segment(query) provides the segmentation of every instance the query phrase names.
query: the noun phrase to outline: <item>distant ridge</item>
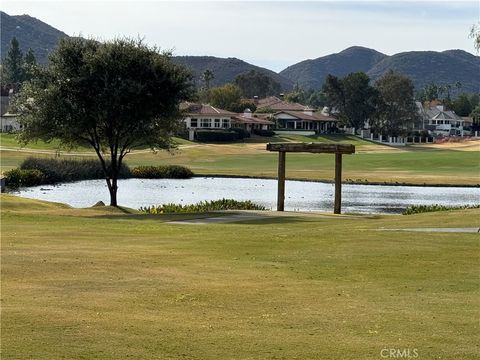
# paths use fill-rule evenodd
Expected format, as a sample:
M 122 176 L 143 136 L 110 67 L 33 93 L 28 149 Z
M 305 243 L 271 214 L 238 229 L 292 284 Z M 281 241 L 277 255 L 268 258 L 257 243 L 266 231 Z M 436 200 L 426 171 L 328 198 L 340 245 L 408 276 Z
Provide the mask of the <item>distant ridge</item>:
M 416 51 L 400 53 L 385 58 L 370 69 L 367 73 L 372 79 L 376 80 L 389 70 L 397 71 L 406 75 L 411 78 L 414 84 L 417 89 L 423 88 L 427 83 L 446 84 L 454 85 L 457 81 L 461 83 L 461 91 L 476 92 L 480 92 L 480 58 L 462 50 L 449 50 L 444 52 L 424 51 Z
M 346 49 L 339 53 L 329 55 L 311 60 L 306 60 L 290 66 L 279 73 L 293 81 L 306 89 L 312 88 L 317 89 L 321 88 L 327 75 L 331 74 L 341 78 L 349 73 L 361 71 L 366 72 L 370 70 L 374 65 L 388 56 L 375 50 L 362 47 L 354 46 Z
M 46 63 L 48 59 L 48 55 L 55 47 L 60 39 L 68 35 L 35 18 L 28 15 L 11 16 L 0 10 L 1 37 L 1 58 L 4 59 L 10 45 L 11 39 L 15 36 L 19 42 L 21 50 L 25 53 L 30 47 L 34 51 L 36 58 L 39 63 Z
M 271 70 L 253 65 L 236 58 L 222 58 L 210 56 L 176 56 L 172 58 L 175 63 L 183 65 L 191 69 L 195 79 L 198 83 L 203 72 L 207 69 L 213 71 L 215 77 L 211 83 L 212 86 L 219 86 L 229 82 L 233 82 L 236 76 L 249 71 L 254 70 L 269 76 L 280 84 L 283 90 L 286 91 L 293 89 L 293 82 L 285 77 Z
M 416 88 L 420 89 L 429 83 L 433 82 L 439 85 L 444 84 L 454 84 L 458 81 L 462 83 L 461 91 L 474 92 L 480 92 L 480 58 L 462 50 L 449 50 L 441 52 L 429 51 L 419 51 L 405 52 L 389 56 L 368 48 L 358 47 L 351 47 L 339 53 L 297 63 L 286 68 L 280 74 L 299 84 L 302 88 L 320 89 L 327 75 L 331 74 L 341 77 L 351 72 L 363 71 L 367 73 L 374 82 L 389 70 L 397 71 L 411 78 Z
M 351 72 L 365 71 L 374 82 L 388 71 L 393 70 L 403 73 L 412 79 L 416 88 L 420 89 L 427 84 L 433 82 L 439 85 L 446 84 L 454 84 L 458 81 L 462 84 L 461 91 L 472 92 L 480 92 L 480 58 L 462 50 L 449 50 L 441 52 L 429 51 L 419 51 L 405 52 L 389 56 L 372 49 L 358 46 L 354 46 L 337 53 L 309 60 L 305 60 L 290 66 L 279 73 L 246 62 L 236 58 L 222 58 L 210 56 L 176 56 L 172 58 L 175 63 L 184 65 L 192 70 L 196 83 L 200 86 L 200 76 L 207 69 L 212 70 L 215 77 L 211 83 L 212 86 L 218 86 L 232 81 L 240 74 L 253 70 L 266 74 L 281 84 L 283 91 L 289 91 L 296 83 L 305 89 L 320 89 L 324 83 L 325 77 L 329 74 L 342 77 Z M 29 47 L 33 49 L 39 63 L 47 63 L 48 55 L 55 47 L 60 39 L 68 35 L 39 20 L 28 15 L 11 16 L 0 11 L 1 31 L 1 57 L 4 58 L 9 46 L 12 36 L 16 36 L 24 53 Z

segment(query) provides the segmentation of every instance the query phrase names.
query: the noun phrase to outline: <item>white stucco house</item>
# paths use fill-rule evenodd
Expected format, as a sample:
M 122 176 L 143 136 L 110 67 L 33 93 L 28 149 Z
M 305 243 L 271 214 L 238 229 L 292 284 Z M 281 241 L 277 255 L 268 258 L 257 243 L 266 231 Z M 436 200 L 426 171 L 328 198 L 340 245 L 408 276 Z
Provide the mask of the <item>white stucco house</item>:
M 321 111 L 317 111 L 299 103 L 285 101 L 282 96 L 279 97 L 271 96 L 264 99 L 256 100 L 257 110 L 265 110 L 267 109 L 272 112 L 272 117 L 275 121 L 278 130 L 302 130 L 315 131 L 321 133 L 329 132 L 337 127 L 338 120 Z
M 278 129 L 295 130 L 312 130 L 321 133 L 327 133 L 337 128 L 338 120 L 332 117 L 313 110 L 307 107 L 302 111 L 287 111 L 287 110 L 276 112 L 274 115 Z
M 11 114 L 7 112 L 7 113 L 2 114 L 0 117 L 0 132 L 5 133 L 16 132 L 22 129 L 22 125 L 19 124 L 16 114 Z
M 272 115 L 268 114 L 253 114 L 250 109 L 246 109 L 242 114 L 238 114 L 232 117 L 232 121 L 233 127 L 242 128 L 252 133 L 255 130 L 270 130 L 275 124 L 274 122 L 268 119 Z
M 1 96 L 0 105 L 0 132 L 15 132 L 21 130 L 22 126 L 18 123 L 17 115 L 9 112 L 9 105 L 10 99 L 13 93 L 13 89 L 7 94 L 9 95 L 5 94 L 5 96 Z
M 235 113 L 220 109 L 217 108 L 208 104 L 200 104 L 185 102 L 180 105 L 180 108 L 185 114 L 183 121 L 188 132 L 189 140 L 193 141 L 195 138 L 195 131 L 201 129 L 226 129 L 232 127 L 232 117 L 236 115 Z

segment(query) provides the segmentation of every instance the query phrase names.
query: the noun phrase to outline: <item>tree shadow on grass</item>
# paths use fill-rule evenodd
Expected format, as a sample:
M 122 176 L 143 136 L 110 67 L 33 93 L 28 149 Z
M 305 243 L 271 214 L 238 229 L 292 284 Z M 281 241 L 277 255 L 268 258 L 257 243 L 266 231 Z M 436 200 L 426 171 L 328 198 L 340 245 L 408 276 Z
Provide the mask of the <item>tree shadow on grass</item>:
M 95 216 L 95 218 L 105 220 L 121 220 L 144 221 L 152 221 L 164 223 L 168 223 L 172 225 L 222 225 L 227 224 L 250 225 L 273 224 L 279 224 L 305 222 L 310 221 L 308 217 L 300 215 L 281 215 L 254 213 L 258 214 L 258 218 L 248 217 L 249 213 L 229 212 L 218 212 L 214 213 L 193 213 L 189 214 L 185 213 L 173 214 L 114 214 L 108 214 Z M 225 218 L 225 221 L 214 222 L 216 221 L 208 222 L 208 221 L 213 218 Z M 246 215 L 245 220 L 234 216 L 239 214 Z M 227 218 L 232 217 L 231 221 Z M 194 222 L 198 220 L 198 224 Z

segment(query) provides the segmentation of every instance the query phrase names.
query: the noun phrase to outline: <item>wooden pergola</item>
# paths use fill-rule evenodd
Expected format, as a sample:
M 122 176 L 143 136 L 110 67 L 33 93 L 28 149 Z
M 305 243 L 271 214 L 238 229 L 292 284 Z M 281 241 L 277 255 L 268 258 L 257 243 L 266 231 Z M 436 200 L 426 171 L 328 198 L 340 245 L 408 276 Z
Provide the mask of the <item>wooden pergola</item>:
M 355 154 L 355 146 L 350 144 L 335 144 L 313 143 L 268 143 L 266 149 L 269 151 L 275 151 L 279 153 L 278 170 L 278 184 L 277 207 L 277 211 L 284 211 L 285 189 L 285 178 L 286 156 L 286 152 L 298 152 L 321 153 L 330 153 L 335 154 L 335 190 L 334 213 L 339 215 L 341 212 L 341 190 L 342 168 L 342 154 Z

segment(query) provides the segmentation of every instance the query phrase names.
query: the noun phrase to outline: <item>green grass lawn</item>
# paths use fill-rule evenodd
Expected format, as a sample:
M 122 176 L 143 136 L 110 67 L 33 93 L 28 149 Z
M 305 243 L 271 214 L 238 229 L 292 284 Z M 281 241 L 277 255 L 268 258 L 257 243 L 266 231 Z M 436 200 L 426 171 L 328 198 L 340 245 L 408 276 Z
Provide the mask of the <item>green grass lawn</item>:
M 480 151 L 465 151 L 420 149 L 416 148 L 394 149 L 387 146 L 374 144 L 351 136 L 320 136 L 308 137 L 295 135 L 272 138 L 263 141 L 289 141 L 354 143 L 357 150 L 356 154 L 344 156 L 343 179 L 352 181 L 424 184 L 444 184 L 475 185 L 480 183 Z M 131 153 L 126 158 L 126 162 L 129 166 L 175 164 L 188 166 L 197 174 L 276 177 L 277 171 L 277 155 L 266 151 L 264 146 L 257 138 L 252 142 L 229 144 L 199 144 L 183 140 L 178 140 L 180 148 L 172 154 L 161 151 L 154 153 L 144 150 Z M 334 175 L 334 156 L 327 154 L 304 154 L 287 154 L 287 177 L 297 179 L 332 180 Z M 55 156 L 53 151 L 49 154 L 34 152 L 38 150 L 5 150 L 1 150 L 1 170 L 5 171 L 18 166 L 23 159 L 29 156 Z M 75 157 L 96 156 L 92 153 L 82 149 L 74 154 L 62 153 L 61 156 Z M 5 138 L 9 145 L 4 148 L 15 148 L 15 141 L 12 136 L 1 134 L 2 145 Z M 49 143 L 43 150 L 52 150 Z M 43 146 L 40 142 L 36 146 Z
M 380 352 L 383 348 L 417 349 L 420 359 L 478 359 L 479 321 L 478 234 L 396 232 L 378 230 L 419 227 L 479 227 L 480 209 L 401 216 L 356 217 L 291 214 L 242 223 L 207 225 L 174 225 L 164 222 L 188 215 L 152 216 L 111 209 L 70 209 L 63 205 L 23 199 L 1 195 L 2 324 L 2 359 L 382 359 Z

